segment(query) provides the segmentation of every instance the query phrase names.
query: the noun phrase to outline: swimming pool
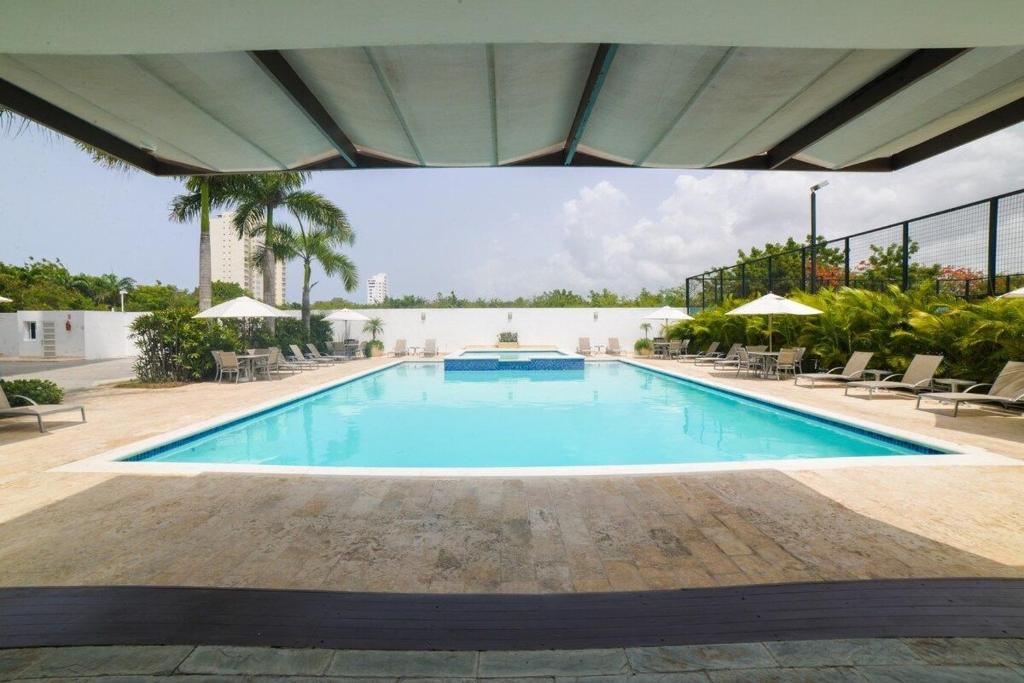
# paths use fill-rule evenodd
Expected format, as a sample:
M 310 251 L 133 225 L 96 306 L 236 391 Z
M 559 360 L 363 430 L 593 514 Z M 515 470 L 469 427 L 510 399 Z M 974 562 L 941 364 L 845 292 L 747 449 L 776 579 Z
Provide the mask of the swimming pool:
M 444 357 L 444 370 L 455 371 L 548 371 L 583 370 L 584 356 L 551 349 L 518 348 L 520 349 L 469 349 Z
M 131 460 L 184 463 L 215 463 L 343 468 L 503 468 L 672 464 L 933 454 L 943 451 L 717 389 L 622 362 L 587 363 L 583 370 L 446 372 L 439 363 L 401 363 L 289 403 L 127 458 Z

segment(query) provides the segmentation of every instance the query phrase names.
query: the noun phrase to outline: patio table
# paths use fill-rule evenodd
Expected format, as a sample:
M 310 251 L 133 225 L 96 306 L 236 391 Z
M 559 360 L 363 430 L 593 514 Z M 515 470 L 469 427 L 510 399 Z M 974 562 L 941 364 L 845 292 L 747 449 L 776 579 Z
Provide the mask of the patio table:
M 270 354 L 257 354 L 248 353 L 244 354 L 237 354 L 236 356 L 240 363 L 246 366 L 246 373 L 247 381 L 254 381 L 256 378 L 255 372 L 257 369 L 257 361 L 261 360 L 269 361 Z M 269 381 L 269 368 L 267 368 L 266 377 Z
M 958 387 L 962 385 L 965 389 L 978 383 L 975 380 L 950 378 L 934 378 L 932 381 L 933 384 L 947 385 L 950 391 L 954 392 L 958 391 Z
M 652 346 L 653 356 L 668 356 L 669 342 L 654 342 Z
M 779 352 L 762 351 L 757 351 L 753 352 L 748 352 L 748 356 L 756 360 L 760 370 L 760 375 L 765 378 L 769 375 L 770 368 L 774 361 L 776 361 L 779 355 Z
M 892 370 L 886 369 L 867 369 L 863 370 L 863 375 L 869 375 L 873 377 L 874 381 L 880 381 L 886 376 L 893 374 Z
M 418 354 L 419 349 L 422 348 L 419 346 L 409 346 L 408 348 L 410 351 L 410 355 L 414 356 Z

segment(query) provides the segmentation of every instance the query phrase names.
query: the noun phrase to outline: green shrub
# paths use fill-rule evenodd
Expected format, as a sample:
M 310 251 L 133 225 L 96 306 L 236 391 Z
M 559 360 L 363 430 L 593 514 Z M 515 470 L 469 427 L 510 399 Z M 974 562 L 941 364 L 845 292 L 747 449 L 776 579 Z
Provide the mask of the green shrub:
M 639 352 L 652 349 L 653 344 L 650 339 L 643 338 L 635 341 L 634 346 L 634 351 Z
M 498 335 L 498 343 L 518 343 L 518 336 L 517 332 L 507 331 L 505 332 L 500 332 Z
M 12 397 L 16 395 L 24 396 L 39 404 L 61 404 L 65 396 L 62 388 L 50 380 L 38 379 L 15 379 L 11 380 L 0 380 L 0 385 L 13 406 L 29 404 L 22 399 Z
M 384 345 L 381 340 L 372 340 L 364 342 L 363 350 L 364 356 L 368 357 L 372 355 L 372 349 L 376 348 L 383 351 Z
M 222 325 L 215 321 L 193 318 L 194 310 L 189 308 L 172 308 L 136 318 L 131 327 L 131 338 L 135 341 L 139 352 L 134 368 L 138 379 L 143 382 L 154 383 L 173 381 L 194 381 L 213 377 L 216 369 L 211 350 L 239 350 L 242 345 L 235 328 L 230 325 Z

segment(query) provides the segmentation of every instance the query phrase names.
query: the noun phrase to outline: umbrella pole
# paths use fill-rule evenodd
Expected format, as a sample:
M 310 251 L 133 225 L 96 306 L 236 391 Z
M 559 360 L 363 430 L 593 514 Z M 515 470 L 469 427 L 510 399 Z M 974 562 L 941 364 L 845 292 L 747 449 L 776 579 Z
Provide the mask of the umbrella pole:
M 768 337 L 769 335 L 769 352 L 773 351 L 772 341 L 773 333 L 773 315 L 769 314 L 769 329 L 768 327 L 769 332 Z

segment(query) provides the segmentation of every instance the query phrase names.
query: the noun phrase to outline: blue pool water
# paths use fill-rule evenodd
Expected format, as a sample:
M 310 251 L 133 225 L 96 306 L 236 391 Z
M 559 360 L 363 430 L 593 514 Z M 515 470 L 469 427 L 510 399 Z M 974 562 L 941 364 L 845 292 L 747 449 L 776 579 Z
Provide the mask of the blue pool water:
M 583 371 L 521 371 L 445 372 L 440 364 L 401 364 L 174 445 L 132 458 L 158 461 L 340 467 L 523 467 L 687 463 L 846 456 L 878 456 L 937 452 L 926 447 L 872 434 L 618 362 L 588 363 Z

